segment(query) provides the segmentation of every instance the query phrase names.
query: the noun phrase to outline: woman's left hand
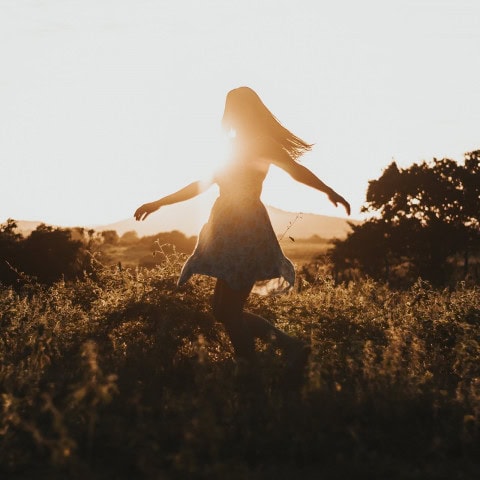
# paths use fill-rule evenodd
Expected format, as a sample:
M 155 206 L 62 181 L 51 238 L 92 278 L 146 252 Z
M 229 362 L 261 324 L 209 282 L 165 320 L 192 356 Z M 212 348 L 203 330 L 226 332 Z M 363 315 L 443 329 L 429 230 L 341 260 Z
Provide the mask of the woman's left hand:
M 328 195 L 329 200 L 337 207 L 339 203 L 340 204 L 345 208 L 347 214 L 350 215 L 351 208 L 349 202 L 344 199 L 343 197 L 332 190 Z

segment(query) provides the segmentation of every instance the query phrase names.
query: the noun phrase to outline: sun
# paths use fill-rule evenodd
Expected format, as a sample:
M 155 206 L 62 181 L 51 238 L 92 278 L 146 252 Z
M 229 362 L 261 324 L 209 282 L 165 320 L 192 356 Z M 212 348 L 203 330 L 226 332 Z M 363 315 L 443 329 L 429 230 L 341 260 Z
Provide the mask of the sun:
M 232 129 L 226 132 L 222 130 L 213 140 L 212 138 L 211 149 L 209 153 L 208 168 L 208 176 L 210 181 L 218 171 L 226 166 L 231 159 L 233 151 L 233 145 L 236 134 L 234 130 Z

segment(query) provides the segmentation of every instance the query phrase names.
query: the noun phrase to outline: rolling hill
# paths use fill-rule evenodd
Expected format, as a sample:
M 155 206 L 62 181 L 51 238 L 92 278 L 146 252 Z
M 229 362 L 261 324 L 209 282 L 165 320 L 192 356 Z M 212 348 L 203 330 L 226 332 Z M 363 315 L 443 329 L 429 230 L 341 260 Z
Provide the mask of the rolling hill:
M 139 236 L 152 235 L 159 232 L 178 230 L 188 235 L 197 235 L 204 223 L 208 220 L 208 216 L 203 209 L 198 208 L 190 203 L 172 205 L 150 216 L 146 221 L 138 222 L 132 218 L 106 225 L 92 227 L 99 231 L 108 230 L 116 230 L 119 236 L 128 231 L 136 231 Z M 286 234 L 295 238 L 308 238 L 314 235 L 324 238 L 345 238 L 350 229 L 349 221 L 355 224 L 362 223 L 357 220 L 348 220 L 338 217 L 284 211 L 270 206 L 266 206 L 274 229 L 277 235 Z
M 128 231 L 136 231 L 139 237 L 177 230 L 182 232 L 188 236 L 197 235 L 203 225 L 208 219 L 208 213 L 209 209 L 199 202 L 192 201 L 188 202 L 172 205 L 157 212 L 149 217 L 146 221 L 140 222 L 135 221 L 133 217 L 109 224 L 103 225 L 86 226 L 86 228 L 92 228 L 97 231 L 114 230 L 121 236 Z M 273 207 L 266 206 L 274 229 L 278 236 L 286 235 L 296 238 L 309 238 L 315 235 L 326 239 L 337 238 L 344 238 L 350 230 L 349 222 L 356 224 L 362 223 L 357 220 L 349 220 L 342 218 L 308 213 L 290 212 Z M 34 221 L 17 220 L 17 230 L 26 237 L 42 222 Z

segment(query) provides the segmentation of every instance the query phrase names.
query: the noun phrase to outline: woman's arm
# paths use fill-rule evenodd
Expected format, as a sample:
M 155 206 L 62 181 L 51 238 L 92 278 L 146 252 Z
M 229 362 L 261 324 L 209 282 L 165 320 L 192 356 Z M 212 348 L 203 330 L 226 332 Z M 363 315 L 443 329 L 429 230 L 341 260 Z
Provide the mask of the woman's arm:
M 270 160 L 272 163 L 285 171 L 295 180 L 320 191 L 326 193 L 330 201 L 336 206 L 339 204 L 343 205 L 348 215 L 350 215 L 350 204 L 341 196 L 330 187 L 328 186 L 307 168 L 293 160 L 281 147 L 272 140 L 270 140 L 268 148 Z
M 142 205 L 135 211 L 134 216 L 137 221 L 144 220 L 152 213 L 156 211 L 161 207 L 181 202 L 192 198 L 198 195 L 207 189 L 212 185 L 212 182 L 197 181 L 192 183 L 172 194 L 166 196 L 156 201 L 148 203 Z

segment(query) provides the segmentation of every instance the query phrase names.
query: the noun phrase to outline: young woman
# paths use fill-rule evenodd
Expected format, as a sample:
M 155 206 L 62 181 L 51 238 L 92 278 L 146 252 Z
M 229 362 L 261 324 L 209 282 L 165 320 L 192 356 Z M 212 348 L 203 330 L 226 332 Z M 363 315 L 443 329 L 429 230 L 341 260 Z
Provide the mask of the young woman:
M 263 318 L 244 310 L 244 305 L 251 291 L 264 294 L 286 291 L 293 286 L 295 279 L 294 266 L 283 254 L 265 208 L 260 199 L 262 184 L 272 163 L 286 171 L 295 180 L 325 193 L 336 207 L 340 203 L 350 215 L 350 206 L 347 201 L 296 160 L 312 147 L 282 126 L 252 89 L 243 86 L 228 92 L 222 124 L 226 131 L 234 131 L 232 154 L 227 163 L 214 176 L 210 182 L 195 182 L 172 194 L 139 207 L 134 214 L 136 220 L 143 220 L 161 207 L 183 201 L 194 197 L 215 183 L 219 186 L 219 195 L 213 207 L 208 221 L 201 230 L 195 250 L 183 267 L 178 284 L 183 284 L 194 274 L 203 274 L 217 278 L 213 301 L 213 313 L 217 320 L 223 323 L 230 338 L 237 358 L 251 362 L 255 358 L 254 339 L 259 338 L 265 341 L 275 340 L 291 363 L 305 363 L 307 352 L 302 343 L 276 328 Z

